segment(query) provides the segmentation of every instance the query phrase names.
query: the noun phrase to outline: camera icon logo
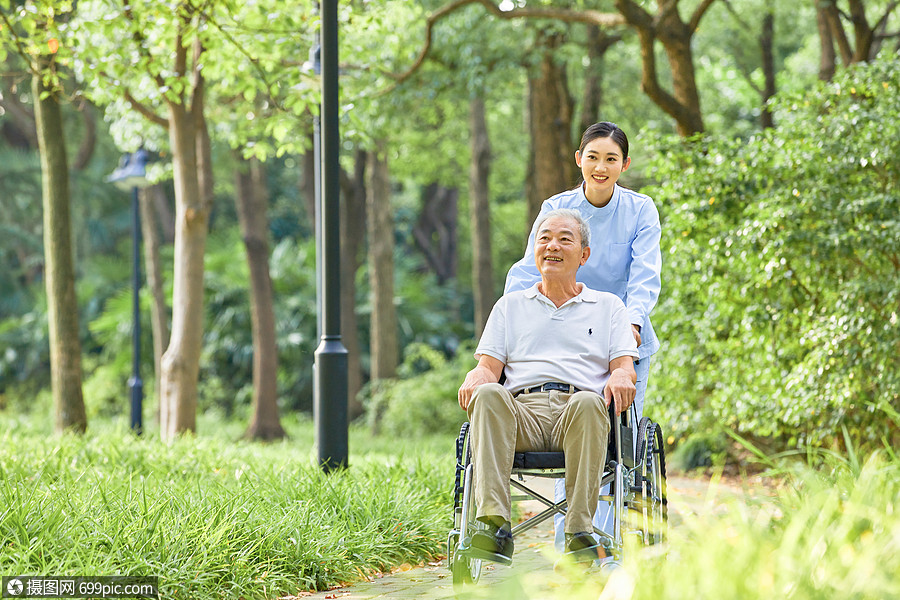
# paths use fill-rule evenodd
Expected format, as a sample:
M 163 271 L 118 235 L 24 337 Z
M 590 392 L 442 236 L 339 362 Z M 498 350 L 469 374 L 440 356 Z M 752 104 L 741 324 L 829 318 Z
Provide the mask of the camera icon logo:
M 12 579 L 7 582 L 7 591 L 10 596 L 19 596 L 23 593 L 24 587 L 22 582 L 18 579 Z

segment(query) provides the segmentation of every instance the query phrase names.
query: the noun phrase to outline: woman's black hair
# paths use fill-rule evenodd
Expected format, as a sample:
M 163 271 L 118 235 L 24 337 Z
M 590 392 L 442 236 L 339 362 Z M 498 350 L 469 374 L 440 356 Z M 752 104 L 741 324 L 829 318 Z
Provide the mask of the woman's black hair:
M 628 158 L 629 145 L 627 135 L 615 123 L 603 121 L 594 124 L 588 127 L 584 132 L 581 141 L 579 152 L 583 153 L 585 148 L 591 141 L 601 138 L 612 138 L 615 143 L 619 146 L 623 154 L 622 159 L 623 161 Z

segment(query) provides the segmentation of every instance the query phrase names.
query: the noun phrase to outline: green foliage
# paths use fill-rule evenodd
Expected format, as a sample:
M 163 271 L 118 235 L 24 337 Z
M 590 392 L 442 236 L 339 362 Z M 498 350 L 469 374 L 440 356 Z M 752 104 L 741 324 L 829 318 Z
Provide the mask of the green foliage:
M 414 344 L 407 349 L 404 361 L 399 370 L 398 379 L 380 381 L 373 385 L 367 407 L 369 422 L 381 432 L 390 437 L 418 437 L 434 434 L 444 434 L 450 439 L 457 433 L 461 424 L 467 419 L 465 412 L 460 408 L 456 400 L 458 390 L 466 374 L 474 365 L 472 357 L 473 348 L 467 344 L 461 346 L 455 357 L 449 360 L 441 353 L 424 344 Z
M 311 449 L 312 423 L 300 426 L 297 440 L 265 446 L 213 437 L 201 440 L 187 437 L 168 445 L 153 437 L 138 440 L 122 429 L 108 429 L 84 438 L 15 433 L 15 427 L 3 427 L 0 441 L 0 536 L 4 541 L 0 567 L 6 573 L 103 574 L 160 575 L 161 598 L 268 598 L 294 595 L 303 590 L 322 589 L 407 562 L 418 563 L 440 553 L 449 523 L 446 456 L 391 443 L 392 448 L 365 442 L 373 457 L 351 454 L 352 469 L 326 476 L 316 466 Z
M 660 337 L 666 344 L 652 382 L 654 395 L 665 400 L 655 407 L 678 436 L 717 423 L 754 435 L 778 437 L 792 444 L 831 444 L 841 425 L 847 425 L 856 440 L 877 444 L 884 436 L 896 435 L 897 426 L 886 420 L 878 405 L 896 405 L 900 396 L 900 376 L 895 363 L 900 350 L 897 279 L 900 274 L 900 127 L 894 117 L 900 110 L 900 61 L 893 59 L 858 67 L 804 95 L 783 97 L 775 106 L 779 128 L 745 142 L 713 137 L 660 144 L 651 177 L 659 183 L 647 192 L 657 199 L 664 221 L 664 295 L 656 314 Z
M 726 510 L 686 521 L 683 527 L 671 529 L 668 557 L 658 556 L 642 560 L 629 571 L 636 581 L 634 600 L 709 597 L 746 600 L 779 597 L 806 600 L 834 598 L 877 599 L 896 597 L 900 592 L 900 582 L 894 575 L 900 571 L 900 554 L 897 550 L 896 534 L 900 529 L 900 519 L 895 509 L 900 487 L 900 460 L 878 451 L 860 463 L 833 455 L 820 470 L 794 465 L 788 485 L 772 500 L 764 499 L 756 506 L 737 501 L 726 503 Z
M 900 491 L 900 457 L 888 447 L 862 457 L 816 452 L 799 462 L 796 455 L 766 462 L 770 467 L 766 488 L 754 485 L 738 489 L 729 482 L 714 475 L 702 498 L 692 498 L 699 482 L 669 481 L 669 525 L 665 544 L 645 547 L 626 536 L 626 562 L 616 569 L 559 569 L 529 573 L 507 587 L 520 599 L 565 600 L 627 599 L 632 600 L 687 600 L 713 598 L 724 600 L 767 600 L 775 597 L 796 600 L 828 600 L 842 597 L 853 600 L 881 600 L 900 596 L 898 537 L 900 517 L 896 509 Z M 474 587 L 472 598 L 500 598 L 497 584 Z
M 722 433 L 703 432 L 691 435 L 678 445 L 671 457 L 667 457 L 667 464 L 673 467 L 678 471 L 687 471 L 702 467 L 723 466 L 728 456 L 727 439 Z

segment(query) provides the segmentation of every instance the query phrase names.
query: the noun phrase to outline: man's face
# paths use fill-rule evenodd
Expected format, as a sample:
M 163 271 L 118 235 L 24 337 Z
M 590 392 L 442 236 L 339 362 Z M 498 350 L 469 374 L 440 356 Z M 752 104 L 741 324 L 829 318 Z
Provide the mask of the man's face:
M 590 253 L 589 247 L 582 249 L 580 233 L 578 223 L 573 219 L 566 217 L 551 217 L 542 223 L 535 236 L 535 263 L 542 276 L 548 276 L 574 279 L 577 269 L 586 262 Z

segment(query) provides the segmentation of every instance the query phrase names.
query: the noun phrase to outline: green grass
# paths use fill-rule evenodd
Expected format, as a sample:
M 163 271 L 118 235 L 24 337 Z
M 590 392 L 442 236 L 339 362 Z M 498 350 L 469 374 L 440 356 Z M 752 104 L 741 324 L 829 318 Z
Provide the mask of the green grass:
M 900 458 L 889 448 L 861 458 L 821 452 L 798 461 L 785 459 L 773 464 L 773 471 L 784 484 L 775 494 L 715 501 L 707 513 L 684 518 L 677 527 L 670 527 L 667 543 L 649 548 L 633 547 L 630 560 L 621 568 L 607 573 L 572 571 L 532 574 L 508 586 L 508 598 L 610 600 L 772 600 L 889 600 L 900 598 Z M 498 598 L 499 589 L 473 589 L 470 598 Z
M 140 440 L 121 427 L 93 426 L 87 436 L 47 436 L 42 426 L 23 419 L 3 422 L 0 452 L 0 573 L 30 575 L 159 575 L 162 598 L 271 598 L 309 589 L 321 589 L 405 562 L 417 563 L 441 553 L 449 524 L 449 491 L 453 467 L 452 440 L 418 440 L 415 444 L 393 439 L 373 439 L 362 430 L 351 430 L 350 469 L 326 476 L 315 465 L 312 425 L 301 420 L 290 423 L 291 440 L 267 445 L 237 441 L 241 426 L 207 427 L 216 435 L 184 438 L 169 445 L 152 436 Z
M 406 562 L 418 563 L 442 553 L 449 522 L 449 490 L 453 467 L 453 439 L 372 437 L 362 429 L 351 428 L 349 470 L 325 476 L 316 468 L 311 422 L 285 418 L 290 440 L 268 445 L 236 441 L 244 429 L 242 423 L 223 423 L 208 415 L 200 421 L 200 436 L 165 445 L 152 435 L 138 440 L 121 426 L 94 424 L 86 437 L 48 435 L 46 422 L 0 414 L 0 572 L 11 575 L 158 575 L 165 598 L 275 598 L 308 589 L 322 589 Z M 632 548 L 632 559 L 612 575 L 569 571 L 553 574 L 533 573 L 507 590 L 476 585 L 470 596 L 540 598 L 660 600 L 770 600 L 878 600 L 900 597 L 900 457 L 887 447 L 864 457 L 825 452 L 770 461 L 768 466 L 783 484 L 776 494 L 716 501 L 716 509 L 674 520 L 666 543 L 649 549 Z

